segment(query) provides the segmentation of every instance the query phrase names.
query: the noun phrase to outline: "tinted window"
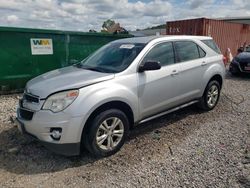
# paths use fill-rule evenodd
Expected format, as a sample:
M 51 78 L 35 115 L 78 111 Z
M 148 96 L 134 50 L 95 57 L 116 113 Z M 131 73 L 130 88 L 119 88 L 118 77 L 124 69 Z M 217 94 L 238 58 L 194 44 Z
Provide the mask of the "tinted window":
M 149 53 L 145 56 L 144 61 L 144 62 L 150 60 L 154 61 L 158 61 L 160 62 L 162 66 L 172 64 L 175 62 L 175 58 L 172 43 L 170 42 L 166 42 L 168 43 L 162 43 L 157 45 L 151 49 Z
M 205 52 L 201 47 L 197 46 L 199 51 L 199 54 L 201 58 L 206 56 L 206 53 Z
M 189 41 L 182 41 L 178 42 L 175 42 L 175 48 L 177 52 L 178 56 L 178 61 L 180 62 L 187 61 L 200 58 L 200 56 L 197 46 L 198 45 L 193 42 Z
M 221 54 L 221 52 L 217 45 L 216 44 L 212 39 L 208 40 L 202 40 L 203 44 L 204 42 L 205 44 L 216 52 L 220 54 Z

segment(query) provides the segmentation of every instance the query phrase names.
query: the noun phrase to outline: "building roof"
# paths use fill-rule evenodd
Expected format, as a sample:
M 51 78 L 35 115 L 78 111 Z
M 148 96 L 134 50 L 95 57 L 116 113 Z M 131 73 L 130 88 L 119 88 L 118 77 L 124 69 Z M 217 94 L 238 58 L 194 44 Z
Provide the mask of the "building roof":
M 166 35 L 166 28 L 161 28 L 157 29 L 149 29 L 134 31 L 132 31 L 129 33 L 135 36 L 150 36 L 158 34 L 162 35 Z
M 226 18 L 221 18 L 218 20 L 222 20 L 228 22 L 238 23 L 245 24 L 250 24 L 250 17 L 228 17 Z

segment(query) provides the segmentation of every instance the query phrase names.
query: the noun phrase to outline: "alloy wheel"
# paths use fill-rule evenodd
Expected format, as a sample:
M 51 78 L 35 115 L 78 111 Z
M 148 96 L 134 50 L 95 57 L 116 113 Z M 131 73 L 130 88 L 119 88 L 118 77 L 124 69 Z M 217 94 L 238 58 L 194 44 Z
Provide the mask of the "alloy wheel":
M 124 135 L 124 126 L 122 120 L 117 117 L 111 117 L 106 119 L 100 124 L 96 134 L 96 142 L 99 148 L 103 149 L 101 150 L 109 151 L 113 150 L 120 142 L 122 139 Z
M 208 91 L 207 98 L 207 103 L 209 106 L 211 108 L 215 106 L 217 102 L 219 95 L 219 89 L 216 85 L 212 85 Z

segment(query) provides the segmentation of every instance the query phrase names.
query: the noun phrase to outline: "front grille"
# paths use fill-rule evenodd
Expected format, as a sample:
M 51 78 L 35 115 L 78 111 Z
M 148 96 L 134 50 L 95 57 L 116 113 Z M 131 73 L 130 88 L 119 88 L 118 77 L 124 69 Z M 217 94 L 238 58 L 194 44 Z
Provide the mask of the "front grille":
M 24 93 L 23 98 L 24 99 L 28 102 L 35 103 L 39 103 L 39 97 L 38 97 Z
M 25 119 L 26 120 L 32 120 L 34 112 L 33 112 L 23 109 L 20 108 L 19 115 L 20 113 L 21 118 Z

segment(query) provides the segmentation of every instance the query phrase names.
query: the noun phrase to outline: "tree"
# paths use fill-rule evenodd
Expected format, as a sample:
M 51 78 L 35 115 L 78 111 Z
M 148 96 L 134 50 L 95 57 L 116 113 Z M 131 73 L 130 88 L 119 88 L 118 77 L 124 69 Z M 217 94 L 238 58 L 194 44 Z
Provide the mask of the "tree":
M 104 22 L 102 26 L 102 27 L 104 30 L 108 30 L 108 28 L 109 28 L 116 23 L 114 22 L 116 21 L 109 19 L 105 21 Z
M 122 27 L 121 28 L 120 23 L 117 23 L 113 20 L 109 19 L 105 21 L 103 22 L 105 23 L 103 23 L 101 32 L 107 33 L 118 34 L 128 34 L 128 31 Z

